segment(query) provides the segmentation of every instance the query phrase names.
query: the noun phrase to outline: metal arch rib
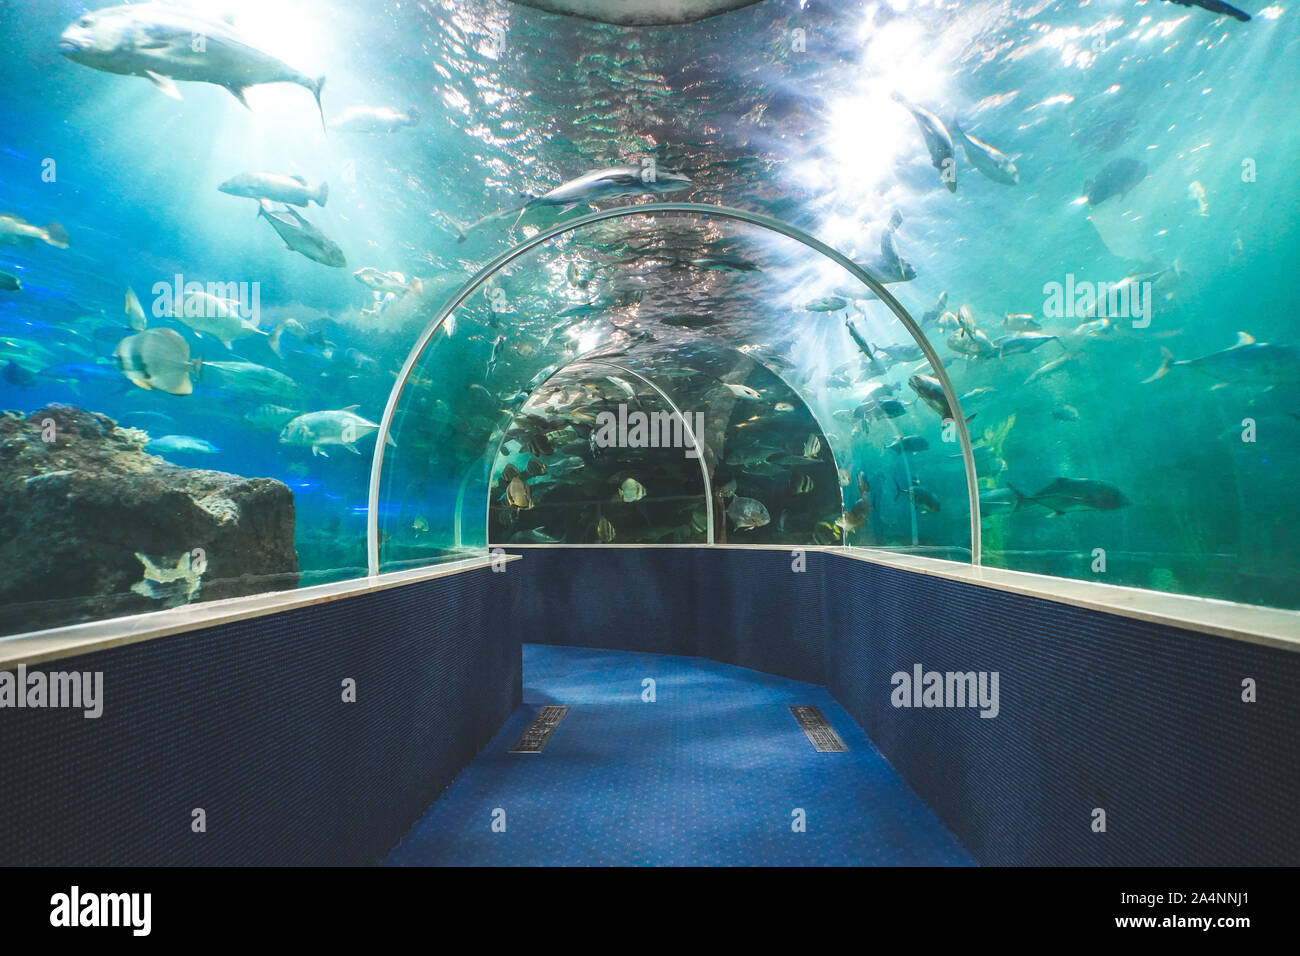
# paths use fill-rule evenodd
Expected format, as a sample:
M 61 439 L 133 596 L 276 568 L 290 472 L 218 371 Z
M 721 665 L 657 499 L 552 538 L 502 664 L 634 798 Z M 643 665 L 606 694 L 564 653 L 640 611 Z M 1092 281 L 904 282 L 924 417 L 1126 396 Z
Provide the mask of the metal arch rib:
M 652 376 L 632 369 L 600 355 L 602 349 L 598 348 L 574 359 L 568 364 L 557 369 L 533 390 L 539 390 L 554 378 L 579 365 L 606 368 L 622 372 L 642 382 L 655 391 L 679 418 L 698 455 L 705 493 L 706 509 L 706 544 L 716 544 L 716 536 L 711 477 L 701 438 L 695 433 L 688 415 L 684 414 L 671 396 L 655 382 Z M 838 462 L 830 440 L 830 435 L 802 394 L 778 371 L 752 355 L 737 352 L 768 372 L 785 386 L 803 406 L 821 434 L 826 437 L 828 453 L 838 475 Z M 709 374 L 691 366 L 691 370 L 703 375 Z M 843 510 L 843 495 L 840 491 L 840 503 Z M 497 454 L 503 442 L 498 442 Z M 491 530 L 489 523 L 489 540 Z
M 801 391 L 797 388 L 779 371 L 774 367 L 775 363 L 769 364 L 753 353 L 741 352 L 747 357 L 779 380 L 802 404 L 811 419 L 826 441 L 826 448 L 838 477 L 840 470 L 836 454 L 831 439 L 831 433 L 820 420 L 815 410 Z M 844 493 L 842 488 L 838 491 L 841 517 L 844 515 L 845 509 Z M 847 546 L 843 541 L 840 546 Z
M 710 545 L 715 543 L 714 511 L 711 478 L 705 458 L 703 446 L 700 437 L 696 435 L 688 416 L 681 411 L 671 397 L 650 378 L 633 370 L 604 359 L 587 360 L 588 364 L 598 365 L 624 372 L 633 376 L 654 390 L 668 405 L 682 423 L 684 431 L 689 435 L 700 466 L 705 496 L 706 524 L 706 543 Z
M 968 488 L 972 565 L 981 565 L 981 535 L 977 479 L 969 431 L 956 392 L 935 349 L 909 313 L 880 282 L 846 256 L 812 236 L 783 221 L 757 213 L 731 207 L 685 202 L 681 203 L 650 203 L 602 210 L 556 225 L 499 254 L 463 285 L 453 297 L 444 304 L 414 344 L 394 384 L 380 424 L 373 457 L 367 509 L 367 536 L 368 570 L 371 577 L 379 574 L 378 527 L 378 498 L 384 455 L 399 397 L 425 348 L 450 314 L 498 270 L 534 248 L 554 238 L 598 222 L 635 216 L 677 213 L 734 220 L 764 228 L 790 238 L 830 258 L 869 288 L 902 322 L 926 356 L 952 410 L 965 467 Z

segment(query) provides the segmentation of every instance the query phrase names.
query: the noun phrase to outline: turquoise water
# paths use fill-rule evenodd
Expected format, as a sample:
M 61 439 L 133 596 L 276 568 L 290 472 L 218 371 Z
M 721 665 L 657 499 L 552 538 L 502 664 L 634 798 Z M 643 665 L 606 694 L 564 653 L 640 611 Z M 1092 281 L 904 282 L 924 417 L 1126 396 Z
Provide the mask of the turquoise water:
M 0 407 L 26 416 L 55 402 L 89 410 L 148 433 L 158 456 L 179 465 L 282 480 L 292 492 L 300 584 L 362 575 L 373 434 L 412 343 L 451 293 L 495 254 L 594 205 L 522 205 L 586 171 L 622 164 L 691 181 L 664 199 L 735 206 L 787 221 L 879 272 L 885 235 L 916 276 L 888 286 L 928 334 L 964 402 L 988 512 L 981 524 L 986 564 L 1296 608 L 1297 382 L 1293 294 L 1300 188 L 1289 169 L 1300 139 L 1300 29 L 1294 2 L 1255 7 L 1247 24 L 1164 2 L 801 4 L 771 1 L 686 26 L 623 30 L 506 3 L 220 3 L 244 38 L 323 85 L 327 122 L 360 105 L 393 110 L 392 132 L 323 131 L 312 92 L 293 82 L 250 87 L 247 108 L 214 84 L 178 81 L 179 102 L 141 78 L 99 70 L 60 54 L 59 37 L 86 9 L 81 3 L 4 1 L 0 18 L 0 214 L 66 231 L 67 249 L 38 236 L 0 245 L 0 270 L 22 285 L 0 296 Z M 409 566 L 513 540 L 595 541 L 607 517 L 619 543 L 705 540 L 711 515 L 715 541 L 868 545 L 970 560 L 968 489 L 953 434 L 907 382 L 932 371 L 899 321 L 838 266 L 795 242 L 750 226 L 685 215 L 599 223 L 523 255 L 465 302 L 419 360 L 397 405 L 377 514 L 384 567 Z M 706 467 L 682 454 L 581 456 L 593 415 L 628 402 L 704 414 Z M 251 200 L 218 191 L 223 181 L 258 170 L 329 183 L 327 203 L 294 208 L 342 249 L 347 266 L 333 268 L 288 249 Z M 148 329 L 172 329 L 204 363 L 186 395 L 137 387 L 113 357 L 134 329 L 122 307 L 127 288 L 138 294 Z M 255 322 L 230 348 L 169 314 L 162 290 L 178 277 L 257 290 Z M 955 191 L 932 164 L 919 124 L 893 93 L 1014 158 L 1019 184 L 995 183 L 955 147 Z M 1150 292 L 1146 315 L 1054 314 L 1049 286 L 1121 282 Z M 290 416 L 355 407 L 354 448 L 280 441 Z M 999 342 L 1006 314 L 1026 315 L 1052 337 L 1030 351 L 967 359 L 977 330 Z M 139 550 L 168 565 L 205 541 L 137 541 L 138 527 L 106 523 L 93 532 L 130 559 Z M 1212 369 L 1173 365 L 1158 379 L 1164 348 L 1180 361 L 1228 349 L 1240 331 L 1279 347 L 1269 368 L 1244 368 L 1259 352 L 1231 356 Z M 501 473 L 534 457 L 558 473 L 526 477 L 534 508 L 510 507 Z M 1085 185 L 1121 159 L 1146 172 L 1090 205 Z M 4 561 L 17 568 L 43 544 L 8 519 Z M 401 274 L 395 299 L 378 298 L 352 274 L 362 268 Z M 575 359 L 595 352 L 637 372 L 628 389 Z M 725 512 L 735 497 L 762 502 L 769 522 L 741 528 Z M 545 421 L 503 442 L 518 417 L 556 396 Z M 89 596 L 97 586 L 93 570 L 65 575 L 59 588 Z M 550 455 L 522 447 L 537 432 L 554 438 Z M 13 510 L 29 473 L 7 476 Z M 58 601 L 61 593 L 5 595 L 5 601 Z M 885 356 L 867 358 L 845 321 Z M 614 500 L 630 476 L 645 496 Z M 177 600 L 174 593 L 133 603 L 134 611 Z M 593 206 L 646 201 L 650 189 Z M 212 15 L 217 4 L 178 5 Z

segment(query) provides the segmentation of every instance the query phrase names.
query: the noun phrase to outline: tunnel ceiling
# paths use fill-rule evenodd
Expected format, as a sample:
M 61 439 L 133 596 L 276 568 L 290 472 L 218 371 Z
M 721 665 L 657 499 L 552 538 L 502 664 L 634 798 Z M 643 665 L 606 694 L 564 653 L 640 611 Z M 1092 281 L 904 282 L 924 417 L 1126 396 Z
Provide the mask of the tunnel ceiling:
M 557 320 L 586 321 L 606 329 L 615 345 L 658 342 L 663 349 L 711 341 L 724 348 L 738 348 L 803 390 L 842 388 L 861 378 L 856 365 L 866 357 L 848 329 L 852 326 L 870 346 L 883 350 L 876 370 L 920 359 L 918 344 L 886 306 L 861 282 L 810 248 L 756 228 L 704 217 L 646 215 L 594 224 L 565 239 L 558 267 L 548 267 L 544 284 L 526 263 L 509 267 L 491 281 L 486 294 L 490 310 L 494 295 L 501 304 L 498 318 L 525 339 L 540 333 L 539 348 L 556 344 L 553 325 Z M 888 284 L 907 269 L 907 262 L 900 254 L 891 269 L 883 267 L 878 253 L 861 264 Z M 889 243 L 896 252 L 895 225 L 866 226 L 878 245 Z
M 604 23 L 625 26 L 658 26 L 686 24 L 751 5 L 760 0 L 512 0 L 521 5 Z

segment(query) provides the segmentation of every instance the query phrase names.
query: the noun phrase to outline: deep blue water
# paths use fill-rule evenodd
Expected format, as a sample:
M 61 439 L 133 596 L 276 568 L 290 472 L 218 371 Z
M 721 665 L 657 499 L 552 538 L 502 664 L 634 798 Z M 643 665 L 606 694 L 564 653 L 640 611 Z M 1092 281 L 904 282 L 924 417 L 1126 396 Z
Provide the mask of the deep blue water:
M 364 514 L 373 438 L 317 458 L 242 417 L 268 400 L 305 412 L 348 407 L 377 422 L 412 342 L 447 295 L 499 250 L 570 213 L 540 209 L 512 228 L 520 203 L 594 167 L 650 161 L 693 179 L 682 199 L 754 209 L 792 222 L 864 263 L 878 254 L 884 226 L 897 211 L 896 246 L 918 275 L 891 288 L 917 318 L 944 292 L 996 338 L 1005 312 L 1028 313 L 1060 339 L 1030 354 L 968 362 L 929 329 L 959 393 L 991 387 L 970 428 L 1003 466 L 981 470 L 981 491 L 1012 488 L 1032 496 L 1058 477 L 1101 480 L 1123 491 L 1128 507 L 1055 516 L 1041 505 L 984 520 L 986 562 L 1092 579 L 1095 548 L 1110 556 L 1103 581 L 1295 607 L 1297 377 L 1217 384 L 1185 366 L 1148 385 L 1166 347 L 1180 360 L 1228 348 L 1240 329 L 1267 343 L 1293 344 L 1300 186 L 1289 171 L 1300 142 L 1300 33 L 1294 1 L 1257 7 L 1249 24 L 1162 2 L 810 4 L 770 1 L 691 26 L 624 31 L 498 2 L 221 3 L 249 39 L 314 77 L 323 74 L 326 117 L 358 104 L 419 110 L 419 125 L 389 134 L 323 133 L 310 92 L 291 84 L 252 88 L 247 109 L 217 86 L 182 82 L 180 103 L 140 79 L 93 70 L 59 55 L 57 37 L 86 8 L 82 3 L 0 3 L 0 212 L 66 228 L 71 247 L 0 245 L 0 270 L 21 278 L 22 292 L 0 294 L 0 364 L 17 363 L 31 383 L 0 380 L 0 407 L 28 413 L 51 401 L 80 405 L 150 432 L 198 437 L 220 449 L 176 463 L 281 478 L 295 491 L 300 559 L 310 578 L 352 576 L 364 563 Z M 910 404 L 909 362 L 874 377 L 843 327 L 846 314 L 875 346 L 908 343 L 904 329 L 876 302 L 859 298 L 840 314 L 804 311 L 806 304 L 843 290 L 848 278 L 807 250 L 754 229 L 665 218 L 596 228 L 519 260 L 486 293 L 471 299 L 415 370 L 427 380 L 403 396 L 380 522 L 392 562 L 482 545 L 492 459 L 515 399 L 540 370 L 648 333 L 650 350 L 686 340 L 740 369 L 732 350 L 758 350 L 808 405 L 778 436 L 787 454 L 816 429 L 849 479 L 841 501 L 799 517 L 798 527 L 758 530 L 749 541 L 798 542 L 859 499 L 858 476 L 870 485 L 871 516 L 849 543 L 968 554 L 965 478 L 936 417 L 921 404 L 864 434 L 847 415 L 880 382 L 894 382 Z M 246 360 L 290 375 L 302 391 L 289 403 L 206 373 L 187 397 L 135 389 L 110 363 L 129 286 L 151 312 L 152 289 L 179 273 L 197 282 L 258 282 L 264 330 L 295 318 L 313 340 L 286 334 L 281 358 L 257 335 L 225 348 L 164 317 L 206 361 Z M 286 250 L 249 201 L 217 192 L 220 181 L 262 168 L 330 183 L 329 203 L 303 211 L 347 253 L 347 268 L 331 269 Z M 1046 315 L 1046 283 L 1096 282 L 1162 272 L 1149 327 L 1077 332 L 1084 318 Z M 894 90 L 1015 157 L 1021 183 L 1006 187 L 979 175 L 958 151 L 956 193 L 943 187 L 912 116 L 890 97 Z M 669 376 L 671 360 L 646 360 L 684 405 L 716 410 L 726 444 L 754 411 L 717 401 L 716 379 Z M 424 290 L 369 316 L 370 294 L 351 274 L 363 265 L 421 277 Z M 1089 208 L 1083 186 L 1117 158 L 1141 161 L 1147 175 L 1126 194 Z M 726 249 L 757 261 L 759 273 L 700 272 L 681 263 Z M 917 478 L 944 506 L 923 514 L 895 490 Z M 906 433 L 926 437 L 931 450 L 904 461 L 885 446 Z M 664 522 L 626 517 L 620 542 Z M 741 494 L 769 496 L 768 485 L 741 470 Z M 1026 383 L 1050 359 L 1069 354 L 1069 367 Z M 499 211 L 460 243 L 448 219 L 467 225 Z M 1240 441 L 1244 418 L 1257 422 L 1257 441 Z M 487 372 L 494 341 L 505 337 L 503 358 Z

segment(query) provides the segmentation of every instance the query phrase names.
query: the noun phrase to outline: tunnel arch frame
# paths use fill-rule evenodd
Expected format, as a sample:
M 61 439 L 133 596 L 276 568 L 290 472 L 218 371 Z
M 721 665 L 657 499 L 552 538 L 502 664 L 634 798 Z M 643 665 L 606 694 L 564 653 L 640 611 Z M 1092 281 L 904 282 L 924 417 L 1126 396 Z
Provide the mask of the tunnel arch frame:
M 712 504 L 712 480 L 702 453 L 703 446 L 690 424 L 687 416 L 683 415 L 676 403 L 657 383 L 643 373 L 630 369 L 599 356 L 600 348 L 590 354 L 595 357 L 577 356 L 573 360 L 558 368 L 534 388 L 533 393 L 540 389 L 553 379 L 576 365 L 588 365 L 629 375 L 650 388 L 664 401 L 683 423 L 683 428 L 690 436 L 695 448 L 701 452 L 697 457 L 701 473 L 703 493 L 706 505 Z M 711 505 L 706 508 L 706 545 L 714 544 L 714 520 Z M 497 443 L 489 470 L 489 485 L 491 485 L 491 474 L 495 473 L 496 461 L 506 440 L 505 433 Z M 491 486 L 486 509 L 487 530 L 485 540 L 491 544 Z M 512 420 L 514 416 L 510 415 L 506 420 Z
M 384 455 L 397 405 L 415 365 L 447 318 L 504 266 L 554 238 L 599 222 L 638 216 L 677 214 L 725 219 L 749 224 L 788 237 L 832 260 L 869 288 L 899 319 L 922 350 L 944 394 L 956 426 L 967 482 L 970 516 L 971 565 L 981 566 L 981 530 L 977 476 L 969 430 L 957 395 L 942 361 L 918 323 L 886 287 L 852 259 L 803 230 L 776 218 L 729 206 L 686 202 L 651 202 L 596 211 L 543 230 L 497 255 L 468 280 L 442 306 L 413 345 L 391 390 L 376 437 L 368 494 L 367 521 L 367 562 L 369 576 L 379 575 L 378 507 Z
M 695 447 L 700 453 L 697 457 L 701 470 L 706 508 L 706 546 L 717 544 L 713 483 L 703 452 L 705 446 L 701 438 L 695 433 L 688 416 L 681 411 L 675 399 L 648 374 L 631 368 L 603 355 L 607 346 L 598 346 L 590 351 L 577 356 L 553 371 L 528 394 L 535 392 L 567 370 L 577 365 L 592 365 L 629 375 L 651 388 L 672 410 L 682 422 Z M 779 371 L 752 354 L 718 343 L 710 343 L 713 348 L 729 351 L 749 361 L 781 382 L 802 405 L 825 440 L 825 449 L 837 473 L 839 465 L 829 434 L 801 392 L 790 383 Z M 495 462 L 506 440 L 504 432 L 515 415 L 509 414 L 502 419 L 506 424 L 502 431 L 502 436 L 495 446 L 489 471 L 495 474 Z M 487 539 L 490 546 L 491 536 L 490 518 L 491 504 L 490 499 L 487 505 L 488 518 Z M 844 508 L 843 493 L 840 491 L 840 509 Z M 459 529 L 460 513 L 454 518 Z M 459 513 L 461 499 L 458 495 L 457 506 Z M 456 540 L 460 540 L 458 530 Z

